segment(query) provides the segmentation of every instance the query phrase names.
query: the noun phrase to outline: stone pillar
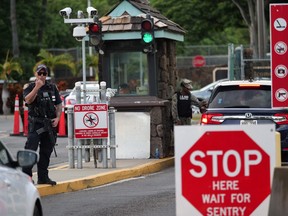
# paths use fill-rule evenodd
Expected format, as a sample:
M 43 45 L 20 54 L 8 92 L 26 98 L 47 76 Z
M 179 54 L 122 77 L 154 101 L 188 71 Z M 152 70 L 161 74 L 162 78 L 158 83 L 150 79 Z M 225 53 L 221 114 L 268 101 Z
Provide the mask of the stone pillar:
M 166 157 L 174 153 L 173 126 L 171 111 L 171 99 L 174 92 L 176 91 L 178 75 L 178 72 L 176 68 L 176 42 L 171 40 L 158 39 L 157 42 L 157 51 L 156 60 L 158 68 L 157 67 L 158 91 L 158 97 L 162 99 L 167 101 L 164 106 L 160 107 L 154 107 L 151 111 L 151 157 L 155 157 L 156 148 L 158 148 L 160 154 L 160 158 Z

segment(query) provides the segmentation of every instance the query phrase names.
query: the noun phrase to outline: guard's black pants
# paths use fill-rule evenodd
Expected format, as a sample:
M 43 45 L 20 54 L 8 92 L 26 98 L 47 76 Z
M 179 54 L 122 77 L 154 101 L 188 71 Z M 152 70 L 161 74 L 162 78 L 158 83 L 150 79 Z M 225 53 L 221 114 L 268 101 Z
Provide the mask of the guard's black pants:
M 48 168 L 50 161 L 50 157 L 54 147 L 51 143 L 50 141 L 48 132 L 44 132 L 38 135 L 36 131 L 38 129 L 43 127 L 43 124 L 39 123 L 35 123 L 34 126 L 29 122 L 28 128 L 29 127 L 27 139 L 25 146 L 25 149 L 29 149 L 32 150 L 37 151 L 39 145 L 39 156 L 40 156 L 39 160 L 37 164 L 37 169 L 38 179 L 44 179 L 48 178 Z M 32 167 L 28 168 L 23 168 L 23 172 L 24 172 L 32 177 Z M 56 131 L 54 131 L 55 137 L 56 135 Z

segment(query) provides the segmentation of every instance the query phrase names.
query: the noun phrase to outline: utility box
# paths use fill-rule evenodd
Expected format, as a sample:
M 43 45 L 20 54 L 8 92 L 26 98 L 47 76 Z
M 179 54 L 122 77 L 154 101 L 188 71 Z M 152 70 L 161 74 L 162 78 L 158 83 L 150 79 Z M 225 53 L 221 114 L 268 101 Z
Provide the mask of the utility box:
M 117 146 L 116 157 L 118 159 L 135 159 L 133 158 L 142 159 L 146 159 L 150 158 L 150 113 L 146 112 L 116 112 L 115 115 L 116 129 L 117 127 L 116 134 L 116 142 Z

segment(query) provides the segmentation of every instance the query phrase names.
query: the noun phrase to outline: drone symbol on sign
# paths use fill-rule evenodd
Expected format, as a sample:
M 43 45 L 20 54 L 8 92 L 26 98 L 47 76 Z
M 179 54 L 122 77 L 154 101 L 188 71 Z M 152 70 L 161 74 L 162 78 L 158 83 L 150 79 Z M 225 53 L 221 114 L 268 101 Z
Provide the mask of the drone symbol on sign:
M 280 55 L 281 55 L 285 54 L 287 50 L 287 46 L 286 43 L 285 43 L 281 41 L 279 42 L 277 42 L 274 47 L 275 52 Z
M 275 94 L 276 97 L 278 101 L 282 102 L 287 100 L 287 91 L 285 89 L 281 88 L 282 89 L 278 89 Z
M 96 113 L 90 112 L 91 113 L 86 113 L 83 118 L 83 121 L 84 125 L 88 127 L 89 128 L 93 128 L 97 126 L 99 122 L 99 118 L 97 114 L 96 116 Z

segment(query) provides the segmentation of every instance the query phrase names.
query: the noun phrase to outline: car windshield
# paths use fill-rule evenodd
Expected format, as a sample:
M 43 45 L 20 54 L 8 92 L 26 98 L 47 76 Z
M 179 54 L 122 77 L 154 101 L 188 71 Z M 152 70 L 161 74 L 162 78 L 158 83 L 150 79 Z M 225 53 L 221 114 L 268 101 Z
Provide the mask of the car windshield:
M 217 89 L 217 91 L 210 99 L 209 108 L 271 108 L 271 90 L 270 86 L 249 87 L 229 86 L 222 86 Z

